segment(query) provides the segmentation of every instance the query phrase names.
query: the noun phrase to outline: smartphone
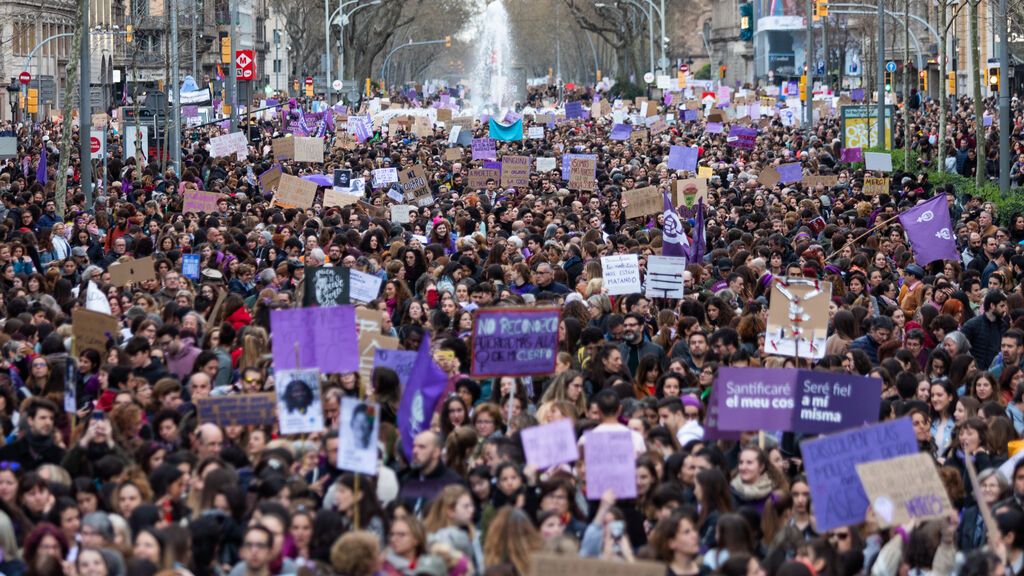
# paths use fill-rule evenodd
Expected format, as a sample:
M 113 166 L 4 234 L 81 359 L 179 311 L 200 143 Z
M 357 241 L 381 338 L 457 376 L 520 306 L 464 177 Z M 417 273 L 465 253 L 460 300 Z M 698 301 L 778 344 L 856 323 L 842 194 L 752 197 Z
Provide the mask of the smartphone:
M 104 411 L 100 410 L 94 410 L 91 415 L 91 419 L 94 420 L 104 420 L 106 419 L 106 415 Z
M 624 530 L 624 521 L 620 520 L 615 520 L 610 523 L 610 529 L 612 537 L 617 540 L 623 536 Z

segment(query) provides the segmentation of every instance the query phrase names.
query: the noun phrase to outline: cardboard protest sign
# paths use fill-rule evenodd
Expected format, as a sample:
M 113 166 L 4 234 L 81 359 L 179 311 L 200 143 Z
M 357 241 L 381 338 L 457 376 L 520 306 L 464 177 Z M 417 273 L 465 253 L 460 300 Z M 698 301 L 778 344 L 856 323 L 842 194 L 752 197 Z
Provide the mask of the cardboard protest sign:
M 502 160 L 501 175 L 501 186 L 504 188 L 513 187 L 517 188 L 529 186 L 530 180 L 530 158 L 526 156 L 503 156 Z
M 545 553 L 535 553 L 530 556 L 531 565 L 529 576 L 548 576 L 556 574 L 560 576 L 664 576 L 666 572 L 664 563 L 644 561 L 624 562 L 616 560 L 604 560 L 581 558 L 576 555 Z
M 650 135 L 654 136 L 658 135 L 668 130 L 669 126 L 668 125 L 663 118 L 659 117 L 654 121 L 649 124 Z
M 813 284 L 800 282 L 790 282 L 784 278 L 779 278 L 772 286 L 764 349 L 767 354 L 794 357 L 820 359 L 824 357 L 825 349 L 825 341 L 828 335 L 828 307 L 831 297 L 832 286 L 830 282 L 817 282 Z M 800 334 L 793 333 L 794 319 L 790 316 L 795 312 L 794 305 L 801 307 L 800 318 L 795 322 L 799 327 Z
M 304 283 L 303 306 L 335 306 L 350 303 L 350 268 L 338 266 L 330 267 L 325 266 L 311 267 L 306 266 L 304 273 Z
M 596 187 L 596 160 L 591 158 L 572 158 L 570 161 L 570 168 L 568 182 L 568 188 L 571 190 L 593 191 Z
M 874 196 L 881 194 L 888 194 L 890 189 L 890 178 L 885 178 L 865 177 L 862 191 L 866 195 Z
M 357 312 L 356 322 L 359 327 L 358 347 L 359 355 L 359 372 L 361 381 L 372 382 L 372 371 L 374 367 L 374 358 L 376 350 L 385 349 L 395 350 L 400 346 L 397 338 L 382 335 L 380 331 L 381 316 L 379 311 L 360 308 Z M 366 317 L 369 314 L 377 314 L 372 318 Z
M 120 325 L 118 319 L 110 315 L 79 307 L 72 311 L 73 354 L 77 357 L 86 349 L 93 349 L 105 356 L 107 349 L 107 341 L 116 340 L 120 333 Z
M 410 215 L 415 209 L 415 207 L 410 205 L 395 205 L 390 208 L 392 221 L 399 224 L 411 223 Z
M 803 178 L 803 182 L 809 189 L 813 189 L 820 185 L 826 189 L 830 189 L 838 183 L 838 176 L 832 175 L 805 175 Z
M 533 466 L 539 470 L 544 470 L 560 464 L 574 462 L 578 457 L 578 452 L 574 428 L 571 419 L 564 418 L 548 424 L 526 428 L 520 433 L 527 464 Z
M 506 376 L 546 375 L 554 372 L 558 340 L 559 308 L 486 308 L 478 311 L 474 320 L 472 342 L 473 346 L 470 373 L 474 378 Z
M 275 388 L 277 396 L 277 412 L 280 433 L 284 435 L 317 433 L 324 430 L 323 409 L 321 401 L 318 369 L 283 370 L 274 370 Z
M 495 144 L 495 140 L 488 138 L 474 138 L 471 143 L 472 153 L 472 160 L 497 160 L 497 156 Z
M 708 193 L 708 189 L 707 180 L 700 178 L 691 178 L 689 179 L 679 180 L 675 181 L 673 189 L 673 202 L 675 206 L 681 206 L 694 207 L 701 198 L 707 205 Z
M 667 256 L 653 255 L 647 257 L 647 269 L 645 295 L 649 298 L 666 298 L 679 299 L 684 297 L 683 272 L 686 266 L 686 258 L 681 256 Z
M 644 188 L 622 191 L 622 198 L 625 205 L 627 219 L 635 218 L 662 212 L 664 208 L 663 196 L 655 186 L 649 186 Z
M 497 169 L 489 169 L 480 168 L 469 170 L 468 179 L 468 184 L 469 188 L 474 190 L 487 188 L 487 181 L 493 180 L 496 183 L 500 181 L 501 175 L 501 170 Z
M 634 254 L 626 254 L 601 257 L 604 285 L 610 295 L 620 295 L 637 293 L 641 292 L 638 255 Z
M 752 430 L 778 430 L 812 434 L 837 432 L 856 426 L 877 421 L 880 403 L 881 383 L 880 379 L 828 372 L 790 369 L 736 368 L 722 367 L 716 380 L 719 429 L 735 431 Z
M 450 123 L 453 117 L 452 110 L 449 108 L 438 108 L 436 118 L 438 122 Z
M 232 426 L 267 426 L 277 422 L 276 413 L 276 398 L 273 392 L 266 393 L 252 393 L 200 398 L 196 401 L 197 409 L 197 418 L 199 423 L 212 423 L 221 427 Z
M 377 475 L 378 463 L 378 444 L 380 420 L 380 409 L 378 404 L 367 402 L 351 397 L 342 397 L 340 408 L 339 439 L 337 457 L 337 469 L 373 476 Z
M 777 166 L 776 171 L 779 177 L 779 181 L 784 184 L 789 184 L 802 180 L 802 165 L 798 161 Z
M 287 208 L 299 208 L 303 209 L 308 208 L 312 205 L 315 198 L 317 187 L 316 183 L 294 176 L 287 174 L 282 174 L 279 181 L 278 187 L 273 199 L 274 203 Z
M 276 370 L 295 368 L 319 368 L 323 374 L 354 372 L 358 369 L 358 348 L 355 333 L 355 313 L 352 306 L 331 306 L 333 307 L 284 309 L 271 311 L 271 331 L 274 366 Z M 324 338 L 324 334 L 330 334 L 331 338 Z
M 294 158 L 294 137 L 281 137 L 273 139 L 272 144 L 272 153 L 275 161 L 285 160 Z
M 584 452 L 586 468 L 586 495 L 589 500 L 599 500 L 605 491 L 610 489 L 614 492 L 616 499 L 627 499 L 636 497 L 636 486 L 635 453 L 631 430 L 596 430 L 585 433 L 585 447 Z
M 280 164 L 275 164 L 270 168 L 258 177 L 260 187 L 263 192 L 266 193 L 273 191 L 278 185 L 283 174 Z
M 324 190 L 323 203 L 323 208 L 336 207 L 341 207 L 357 203 L 362 199 L 361 195 L 352 194 L 340 191 L 338 188 L 327 188 Z
M 918 446 L 910 419 L 903 418 L 801 442 L 801 450 L 813 504 L 812 509 L 818 530 L 823 532 L 838 527 L 858 524 L 864 521 L 869 501 L 859 479 L 856 468 L 857 464 L 889 459 L 898 456 L 918 453 Z
M 781 180 L 775 166 L 769 166 L 760 172 L 757 179 L 758 183 L 770 188 L 774 187 Z
M 148 280 L 152 280 L 156 279 L 155 265 L 155 260 L 151 255 L 140 259 L 134 259 L 124 262 L 119 262 L 112 264 L 107 268 L 111 279 L 111 283 L 115 286 L 124 286 L 130 283 L 140 283 Z
M 350 296 L 353 301 L 366 303 L 376 299 L 379 294 L 381 285 L 383 281 L 380 277 L 357 270 L 352 269 L 350 273 Z
M 383 188 L 387 188 L 389 184 L 398 182 L 398 169 L 393 167 L 375 169 L 371 172 L 372 178 L 372 184 L 375 189 Z
M 206 192 L 191 188 L 185 188 L 183 195 L 184 202 L 182 211 L 186 213 L 192 212 L 197 213 L 215 213 L 218 209 L 218 202 L 220 198 L 220 194 L 211 192 Z
M 404 191 L 404 200 L 412 202 L 418 206 L 428 206 L 433 204 L 433 198 L 425 172 L 422 166 L 417 164 L 409 168 L 403 169 L 399 175 L 399 180 Z
M 906 524 L 913 520 L 921 521 L 938 518 L 944 518 L 954 511 L 947 492 L 940 478 L 932 456 L 924 452 L 885 460 L 856 464 L 856 470 L 872 508 L 878 517 L 880 528 Z
M 210 154 L 213 158 L 242 155 L 244 157 L 248 150 L 246 138 L 244 132 L 236 132 L 218 136 L 216 136 L 210 139 Z
M 714 176 L 714 170 L 709 166 L 698 166 L 697 175 L 698 178 L 706 180 Z
M 463 148 L 459 147 L 455 147 L 446 149 L 443 157 L 445 161 L 459 161 L 463 158 L 464 152 Z

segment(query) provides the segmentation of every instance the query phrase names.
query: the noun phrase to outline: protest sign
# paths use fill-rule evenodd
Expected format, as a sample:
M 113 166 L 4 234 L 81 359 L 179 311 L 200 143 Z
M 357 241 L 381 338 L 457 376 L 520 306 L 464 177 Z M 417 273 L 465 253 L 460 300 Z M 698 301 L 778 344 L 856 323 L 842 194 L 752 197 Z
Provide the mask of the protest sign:
M 276 401 L 274 392 L 266 393 L 252 393 L 200 398 L 196 400 L 198 423 L 214 423 L 222 428 L 229 426 L 268 426 L 277 422 L 276 413 Z
M 146 256 L 148 257 L 137 259 L 133 259 L 123 262 L 119 262 L 109 265 L 108 270 L 112 285 L 117 286 L 124 286 L 131 283 L 137 284 L 148 280 L 152 280 L 156 279 L 155 260 L 153 256 Z
M 784 184 L 788 184 L 802 180 L 802 165 L 798 161 L 777 166 L 776 171 L 779 177 L 779 181 Z
M 191 212 L 212 214 L 218 210 L 218 202 L 220 198 L 220 194 L 211 192 L 206 192 L 191 188 L 185 188 L 183 196 L 184 202 L 182 212 L 187 213 Z
M 718 402 L 719 388 L 716 386 L 712 386 L 708 401 L 704 425 L 705 434 L 704 438 L 708 440 L 740 440 L 743 433 L 738 431 L 727 431 L 719 429 L 719 417 Z
M 544 375 L 554 373 L 558 340 L 559 308 L 485 308 L 477 311 L 473 326 L 472 351 L 470 373 L 474 378 L 506 376 Z
M 382 281 L 380 277 L 353 269 L 350 271 L 350 297 L 353 301 L 365 303 L 369 302 L 377 298 L 379 294 Z
M 635 218 L 662 212 L 664 208 L 663 196 L 655 186 L 649 186 L 644 188 L 622 191 L 622 199 L 625 206 L 626 214 L 627 219 Z
M 497 160 L 497 156 L 494 139 L 488 138 L 474 138 L 471 143 L 472 155 L 472 160 Z
M 399 224 L 411 223 L 410 215 L 415 209 L 415 207 L 410 205 L 395 205 L 390 208 L 391 218 L 392 221 Z
M 357 312 L 357 324 L 359 328 L 358 346 L 359 354 L 359 367 L 360 381 L 367 382 L 372 382 L 372 371 L 374 367 L 375 351 L 383 349 L 395 350 L 400 346 L 397 338 L 382 335 L 380 331 L 381 314 L 377 311 L 360 308 Z M 369 319 L 364 316 L 370 313 L 376 313 L 376 317 Z
M 417 164 L 409 168 L 403 169 L 399 175 L 399 180 L 404 191 L 404 200 L 412 202 L 418 206 L 430 206 L 434 201 L 425 172 L 422 166 Z
M 831 282 L 817 282 L 813 283 L 796 281 L 790 282 L 783 277 L 772 285 L 764 348 L 767 354 L 818 359 L 824 358 L 825 348 L 825 341 L 828 335 L 828 308 L 832 291 Z M 799 306 L 801 318 L 797 322 L 801 330 L 799 334 L 794 335 L 791 315 L 794 311 L 793 306 Z
M 372 184 L 375 189 L 385 188 L 392 183 L 398 182 L 398 173 L 397 168 L 393 167 L 385 168 L 374 169 L 372 172 Z
M 617 124 L 613 126 L 608 138 L 614 141 L 625 141 L 629 139 L 633 129 L 632 125 L 626 124 Z
M 669 126 L 663 118 L 659 116 L 654 121 L 649 123 L 649 129 L 651 135 L 657 135 L 662 133 L 668 130 Z
M 469 188 L 475 190 L 487 188 L 487 182 L 492 180 L 496 183 L 500 182 L 501 172 L 499 169 L 491 169 L 480 168 L 469 170 L 468 179 L 468 184 Z
M 280 164 L 274 164 L 273 166 L 261 174 L 258 178 L 261 190 L 265 193 L 270 193 L 277 187 L 283 174 Z
M 183 254 L 181 270 L 183 276 L 191 280 L 198 280 L 200 276 L 200 261 L 201 255 L 193 253 L 191 254 Z
M 565 117 L 568 119 L 580 119 L 584 118 L 583 107 L 582 102 L 576 101 L 573 101 L 565 103 Z
M 812 508 L 818 531 L 827 531 L 838 527 L 858 524 L 864 521 L 869 502 L 856 470 L 856 464 L 889 459 L 898 456 L 918 453 L 918 444 L 909 418 L 902 418 L 848 431 L 842 433 L 803 441 L 800 445 L 811 494 Z
M 337 189 L 341 192 L 349 192 L 351 188 L 352 170 L 348 169 L 334 169 L 333 174 L 333 187 Z
M 514 187 L 515 188 L 528 187 L 530 183 L 530 158 L 526 156 L 503 156 L 502 161 L 500 178 L 502 188 Z
M 318 267 L 306 267 L 304 274 L 304 285 L 303 306 L 335 306 L 350 303 L 350 268 L 338 266 L 331 267 L 322 266 Z
M 230 156 L 235 155 L 244 157 L 248 150 L 246 138 L 244 132 L 236 132 L 214 137 L 210 139 L 210 156 L 214 158 Z
M 695 171 L 698 159 L 698 149 L 695 147 L 673 145 L 670 149 L 667 165 L 670 170 L 678 170 Z
M 582 558 L 576 555 L 547 553 L 535 553 L 530 556 L 530 571 L 528 576 L 548 576 L 552 575 L 567 576 L 665 576 L 666 571 L 665 564 L 656 562 L 644 561 L 625 562 L 618 560 L 602 560 L 587 558 Z
M 72 312 L 72 328 L 74 355 L 78 356 L 87 349 L 92 349 L 101 353 L 101 358 L 106 355 L 108 341 L 117 339 L 120 333 L 120 326 L 117 318 L 110 315 L 80 307 L 76 307 Z
M 529 139 L 544 139 L 545 135 L 543 126 L 530 126 L 527 133 Z
M 445 149 L 444 158 L 445 161 L 458 161 L 462 159 L 464 153 L 463 148 L 459 147 Z
M 594 430 L 586 433 L 584 453 L 586 468 L 586 489 L 587 499 L 598 501 L 606 490 L 611 489 L 617 499 L 627 499 L 636 497 L 636 487 L 635 452 L 631 430 Z
M 578 453 L 574 428 L 571 419 L 564 418 L 548 424 L 528 427 L 520 432 L 527 464 L 541 471 L 560 464 L 574 462 L 578 457 Z
M 274 374 L 279 428 L 282 435 L 319 433 L 324 430 L 324 424 L 319 382 L 319 370 L 314 369 L 284 370 L 275 370 Z
M 851 148 L 842 148 L 840 160 L 848 163 L 861 162 L 864 160 L 862 147 L 853 147 Z
M 918 453 L 880 461 L 856 464 L 858 475 L 871 506 L 878 518 L 880 528 L 939 518 L 944 518 L 954 511 L 947 492 L 938 473 L 935 462 L 930 454 Z
M 865 177 L 862 190 L 865 195 L 873 196 L 881 194 L 888 194 L 890 189 L 890 178 L 885 178 Z
M 689 178 L 691 179 L 678 180 L 674 182 L 673 197 L 673 202 L 675 206 L 681 206 L 692 207 L 696 205 L 699 200 L 703 199 L 707 204 L 708 190 L 707 180 L 700 178 Z
M 736 148 L 751 150 L 755 149 L 758 130 L 755 128 L 750 128 L 737 125 L 732 125 L 727 140 L 727 144 Z
M 443 122 L 447 124 L 451 122 L 453 115 L 451 108 L 437 108 L 436 120 L 439 122 Z
M 323 199 L 323 208 L 347 206 L 358 202 L 362 199 L 361 195 L 352 194 L 344 192 L 337 188 L 325 188 Z
M 337 469 L 373 476 L 377 475 L 378 463 L 378 445 L 380 418 L 379 404 L 364 401 L 351 397 L 343 397 L 340 406 L 340 419 L 338 440 Z
M 714 173 L 713 169 L 709 166 L 699 166 L 697 172 L 697 177 L 701 179 L 707 180 L 713 177 Z
M 893 172 L 892 157 L 890 153 L 868 152 L 864 152 L 863 155 L 864 156 L 865 168 L 872 171 Z
M 596 186 L 596 159 L 588 158 L 574 158 L 570 160 L 570 166 L 568 182 L 568 188 L 571 190 L 593 191 Z
M 394 371 L 403 387 L 407 383 L 417 356 L 417 351 L 413 350 L 408 350 L 386 349 L 383 348 L 375 350 L 373 360 L 373 368 L 387 368 Z
M 626 254 L 600 257 L 603 272 L 604 286 L 607 290 L 608 295 L 620 295 L 637 293 L 641 292 L 638 255 L 634 254 Z
M 284 309 L 271 311 L 271 333 L 274 366 L 276 370 L 295 368 L 319 368 L 323 374 L 353 372 L 358 369 L 358 348 L 355 333 L 355 317 L 353 306 L 331 306 L 333 307 Z M 324 338 L 325 333 L 331 338 Z
M 543 157 L 537 157 L 536 160 L 536 170 L 542 173 L 551 171 L 555 169 L 557 164 L 555 158 Z
M 272 144 L 272 153 L 275 161 L 279 161 L 293 159 L 294 155 L 294 137 L 282 137 L 273 139 Z
M 679 299 L 684 297 L 683 272 L 686 266 L 686 258 L 681 256 L 665 256 L 653 255 L 647 257 L 647 270 L 645 294 L 648 298 L 666 298 Z
M 803 182 L 809 190 L 814 190 L 818 185 L 823 186 L 826 190 L 830 189 L 838 183 L 838 176 L 832 175 L 805 175 L 803 178 Z
M 312 206 L 316 193 L 317 187 L 316 183 L 294 176 L 282 173 L 273 201 L 277 205 L 287 208 L 299 208 L 304 209 Z

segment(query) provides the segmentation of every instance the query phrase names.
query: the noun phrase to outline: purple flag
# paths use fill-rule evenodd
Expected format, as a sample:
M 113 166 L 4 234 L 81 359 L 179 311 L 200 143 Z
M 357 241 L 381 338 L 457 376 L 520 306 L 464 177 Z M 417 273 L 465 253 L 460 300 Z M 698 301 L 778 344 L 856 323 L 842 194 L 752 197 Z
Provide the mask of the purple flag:
M 47 151 L 44 145 L 41 150 L 39 162 L 37 164 L 36 181 L 41 184 L 45 185 L 47 182 Z
M 662 251 L 662 256 L 688 256 L 688 242 L 686 236 L 683 231 L 682 223 L 676 211 L 668 194 L 663 192 L 664 208 L 664 223 L 663 228 Z
M 705 212 L 703 198 L 698 200 L 697 209 L 693 231 L 694 238 L 690 250 L 690 262 L 702 263 L 706 249 Z
M 609 140 L 620 141 L 624 141 L 630 138 L 632 131 L 632 126 L 627 124 L 615 124 L 609 136 Z
M 776 170 L 779 176 L 779 181 L 784 184 L 788 184 L 802 180 L 802 165 L 798 162 L 792 162 L 794 163 L 783 164 L 777 167 Z
M 437 403 L 445 392 L 448 382 L 448 377 L 435 363 L 431 353 L 429 336 L 424 334 L 406 387 L 401 398 L 398 416 L 398 421 L 403 451 L 406 456 L 411 462 L 414 437 L 428 428 Z
M 673 93 L 671 92 L 666 91 L 663 98 L 663 102 L 665 106 L 671 106 L 671 105 L 673 101 Z
M 858 147 L 854 148 L 843 148 L 841 152 L 841 161 L 850 163 L 863 161 L 863 153 L 862 148 Z
M 698 158 L 698 149 L 694 147 L 682 146 L 676 146 L 671 146 L 667 164 L 669 169 L 674 170 L 679 170 L 696 171 L 696 167 Z
M 960 256 L 957 251 L 951 224 L 946 194 L 941 194 L 932 199 L 906 211 L 899 216 L 900 223 L 906 231 L 914 253 L 916 263 L 923 266 L 937 260 L 959 260 Z

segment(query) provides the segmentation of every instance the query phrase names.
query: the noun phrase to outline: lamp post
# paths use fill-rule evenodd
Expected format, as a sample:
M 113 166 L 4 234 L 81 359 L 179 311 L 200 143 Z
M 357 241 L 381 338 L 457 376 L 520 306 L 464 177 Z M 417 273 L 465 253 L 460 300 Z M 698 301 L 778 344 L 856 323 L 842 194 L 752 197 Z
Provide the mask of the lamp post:
M 347 24 L 350 17 L 357 11 L 363 8 L 380 4 L 383 0 L 375 0 L 357 5 L 353 9 L 346 13 L 342 10 L 347 6 L 360 2 L 362 0 L 347 0 L 340 5 L 331 15 L 327 22 L 333 23 L 336 18 L 340 17 L 339 25 L 340 29 L 339 36 L 339 78 L 343 83 L 345 79 L 344 36 L 344 28 Z M 330 39 L 328 34 L 326 41 L 326 50 L 329 51 Z

